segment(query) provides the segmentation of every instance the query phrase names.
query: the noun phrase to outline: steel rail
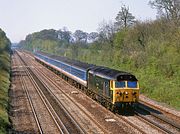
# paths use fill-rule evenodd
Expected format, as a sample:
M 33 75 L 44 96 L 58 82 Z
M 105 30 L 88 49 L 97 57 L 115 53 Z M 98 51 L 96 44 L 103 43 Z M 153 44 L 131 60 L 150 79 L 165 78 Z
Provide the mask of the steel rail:
M 124 118 L 122 118 L 124 117 L 118 114 L 115 114 L 116 116 L 124 121 L 137 130 L 143 134 L 146 134 L 146 132 L 142 130 L 142 129 L 135 125 L 131 122 Z
M 30 73 L 28 70 L 28 74 L 31 80 L 32 81 L 33 81 L 35 87 L 36 85 L 36 90 L 41 99 L 49 112 L 55 123 L 62 134 L 64 133 L 69 134 L 67 129 L 66 128 L 63 124 L 59 117 L 57 115 L 53 108 L 45 96 L 39 88 L 38 85 L 34 79 L 33 76 L 32 77 Z M 56 118 L 57 118 L 60 123 L 60 126 L 56 120 Z M 55 118 L 53 114 L 54 113 L 56 117 Z M 62 130 L 61 128 L 62 126 Z
M 168 118 L 161 117 L 161 116 L 150 111 L 148 112 L 151 114 L 154 116 L 155 116 L 160 119 L 164 121 L 165 122 L 169 123 L 170 124 L 178 129 L 180 129 L 180 125 L 179 124 L 174 122 L 174 119 L 172 119 L 175 118 L 175 120 L 180 120 L 180 117 L 174 114 L 162 109 L 163 108 L 160 108 L 149 103 L 142 100 L 141 99 L 138 106 L 143 108 L 143 109 L 147 111 L 149 110 L 144 107 L 143 106 L 143 105 L 147 106 L 151 109 L 156 110 L 164 114 L 164 113 L 169 115 L 172 116 L 174 118 Z
M 176 128 L 179 130 L 180 130 L 180 125 L 165 117 L 152 112 L 144 107 L 140 106 L 137 107 L 147 112 L 151 115 L 163 121 Z
M 53 97 L 61 108 L 64 109 L 62 110 L 66 112 L 64 113 L 66 113 L 68 117 L 78 129 L 80 132 L 80 133 L 84 134 L 85 132 L 85 131 L 80 125 L 78 122 L 76 122 L 74 118 L 64 106 L 54 94 L 49 88 L 46 84 L 46 83 L 41 80 L 38 78 L 38 79 L 48 91 Z M 34 75 L 37 77 L 35 73 Z
M 145 105 L 149 106 L 149 107 L 157 110 L 170 115 L 176 118 L 180 119 L 180 116 L 178 116 L 175 114 L 161 108 L 157 106 L 145 101 L 141 99 L 139 100 L 139 104 Z
M 136 115 L 146 121 L 153 125 L 161 130 L 164 130 L 162 131 L 166 132 L 170 134 L 175 134 L 164 127 L 151 120 L 147 118 L 141 114 L 140 114 L 137 112 L 135 112 Z
M 40 134 L 43 134 L 43 131 L 41 127 L 40 122 L 37 116 L 37 114 L 35 110 L 35 108 L 32 102 L 32 100 L 27 89 L 27 87 L 25 83 L 25 81 L 22 75 L 21 74 L 20 82 L 21 80 L 23 90 L 24 90 L 28 99 L 28 101 L 32 110 L 35 120 L 36 123 Z
M 169 125 L 173 126 L 177 131 L 180 131 L 179 125 L 173 122 L 168 119 L 166 119 L 166 118 L 156 114 L 150 111 L 143 107 L 138 106 L 138 107 L 139 108 L 134 111 L 136 115 L 137 115 L 147 121 L 156 126 L 164 131 L 168 133 L 173 134 L 173 132 L 172 132 L 166 128 L 155 122 L 147 118 L 138 112 L 138 110 L 141 110 L 146 112 L 156 118 L 157 118 L 166 123 Z

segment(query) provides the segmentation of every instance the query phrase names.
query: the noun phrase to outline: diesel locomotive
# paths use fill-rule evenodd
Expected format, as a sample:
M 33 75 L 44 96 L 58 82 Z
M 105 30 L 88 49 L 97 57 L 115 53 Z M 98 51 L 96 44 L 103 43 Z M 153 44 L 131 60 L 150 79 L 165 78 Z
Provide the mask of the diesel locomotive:
M 115 110 L 115 109 L 123 107 L 127 105 L 133 106 L 138 102 L 139 96 L 139 85 L 138 81 L 135 76 L 127 72 L 121 71 L 116 70 L 105 67 L 99 66 L 94 65 L 81 62 L 74 60 L 69 59 L 64 57 L 58 56 L 53 55 L 42 52 L 35 52 L 35 59 L 42 64 L 60 76 L 71 84 L 80 89 L 84 92 L 89 96 L 100 103 L 107 108 L 111 110 Z

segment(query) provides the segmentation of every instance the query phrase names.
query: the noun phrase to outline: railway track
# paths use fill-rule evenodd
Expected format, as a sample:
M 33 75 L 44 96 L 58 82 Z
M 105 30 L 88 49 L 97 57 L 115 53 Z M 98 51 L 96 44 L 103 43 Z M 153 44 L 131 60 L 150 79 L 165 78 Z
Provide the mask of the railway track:
M 28 68 L 29 74 L 30 76 L 31 74 L 31 78 L 35 80 L 32 81 L 36 81 L 36 85 L 38 85 L 39 86 L 41 90 L 37 91 L 39 92 L 44 96 L 40 98 L 46 98 L 46 100 L 44 101 L 48 102 L 48 104 L 56 115 L 56 118 L 58 118 L 60 123 L 62 125 L 58 128 L 63 128 L 61 132 L 62 133 L 77 133 L 81 134 L 85 133 L 83 129 L 73 118 L 71 115 L 62 104 L 58 101 L 57 97 L 53 94 L 52 93 L 51 91 L 43 81 L 38 78 L 41 76 L 39 76 L 33 72 L 30 68 Z M 23 62 L 27 65 L 27 64 L 22 57 L 20 57 Z M 20 54 L 18 55 L 20 56 Z
M 179 124 L 174 122 L 165 116 L 161 113 L 152 109 L 148 108 L 149 109 L 145 108 L 148 106 L 138 105 L 138 108 L 136 108 L 135 113 L 136 115 L 146 121 L 160 129 L 167 133 L 174 134 L 176 134 L 180 133 L 180 126 Z
M 173 113 L 168 111 L 168 110 L 163 108 L 160 106 L 154 105 L 141 99 L 139 103 L 139 106 L 143 107 L 147 107 L 145 108 L 148 109 L 150 108 L 150 110 L 153 109 L 158 111 L 169 118 L 170 119 L 174 121 L 174 122 L 178 122 L 180 125 L 180 113 L 178 114 Z
M 39 133 L 42 134 L 43 134 L 43 131 L 40 125 L 40 122 L 39 122 L 37 114 L 34 106 L 31 98 L 28 91 L 27 87 L 25 83 L 25 78 L 24 80 L 23 76 L 21 76 L 20 80 L 22 84 L 22 88 L 25 92 L 27 97 L 32 110 L 34 117 L 38 130 Z
M 58 120 L 53 110 L 46 99 L 40 91 L 39 87 L 29 72 L 29 71 L 25 65 L 24 67 L 23 62 L 21 62 L 22 67 L 24 71 L 24 73 L 21 78 L 22 84 L 23 84 L 23 88 L 25 91 L 32 109 L 39 132 L 40 133 L 49 133 L 53 131 L 56 133 L 63 133 L 67 131 L 64 129 L 60 129 L 63 127 L 59 125 L 57 121 Z
M 12 57 L 11 66 L 12 64 L 11 73 L 11 87 L 9 92 L 10 100 L 10 108 L 9 113 L 10 111 L 10 116 L 9 116 L 11 120 L 13 119 L 13 124 L 12 122 L 13 128 L 14 129 L 9 130 L 9 133 L 17 133 L 20 131 L 25 131 L 28 133 L 42 133 L 36 114 L 34 110 L 33 104 L 30 102 L 30 98 L 27 94 L 27 87 L 24 81 L 24 77 L 26 76 L 24 69 L 21 64 L 21 63 L 18 58 L 17 55 L 13 55 Z M 13 118 L 17 115 L 19 116 L 17 118 Z M 22 120 L 24 120 L 24 121 L 22 124 Z
M 137 125 L 131 122 L 128 118 L 124 118 L 124 117 L 118 114 L 116 114 L 116 116 L 126 122 L 130 125 L 141 133 L 143 134 L 147 134 L 146 131 L 141 128 Z

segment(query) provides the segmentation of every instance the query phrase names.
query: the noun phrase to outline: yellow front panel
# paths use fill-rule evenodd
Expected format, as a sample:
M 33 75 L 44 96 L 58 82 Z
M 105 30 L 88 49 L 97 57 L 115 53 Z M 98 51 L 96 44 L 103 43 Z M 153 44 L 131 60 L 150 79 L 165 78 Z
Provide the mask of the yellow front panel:
M 114 94 L 115 102 L 137 102 L 138 100 L 139 95 L 139 91 L 138 90 L 130 89 L 115 89 Z
M 115 88 L 114 86 L 114 82 L 113 80 L 113 85 L 111 85 L 111 90 L 113 90 L 113 104 L 116 102 L 129 102 L 127 103 L 132 102 L 138 102 L 139 96 L 139 85 L 137 88 L 133 88 L 135 89 L 124 87 L 126 88 Z

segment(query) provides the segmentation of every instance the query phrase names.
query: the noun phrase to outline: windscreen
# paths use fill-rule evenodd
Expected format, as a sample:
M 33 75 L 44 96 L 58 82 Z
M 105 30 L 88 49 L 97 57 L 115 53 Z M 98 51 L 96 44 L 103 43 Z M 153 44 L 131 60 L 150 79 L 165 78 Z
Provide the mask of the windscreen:
M 132 88 L 137 88 L 137 81 L 128 81 L 127 83 L 127 87 Z
M 125 87 L 125 81 L 115 81 L 115 88 L 121 88 Z

